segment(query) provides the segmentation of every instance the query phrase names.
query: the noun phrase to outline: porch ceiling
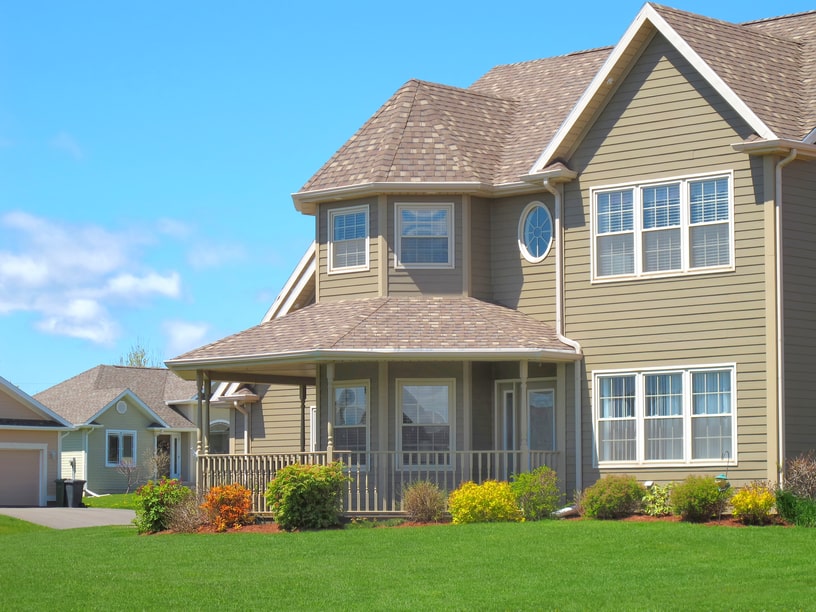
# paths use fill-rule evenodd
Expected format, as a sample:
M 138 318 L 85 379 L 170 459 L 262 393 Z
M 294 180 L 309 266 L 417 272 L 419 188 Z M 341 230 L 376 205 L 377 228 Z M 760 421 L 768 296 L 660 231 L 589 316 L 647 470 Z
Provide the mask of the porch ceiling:
M 245 382 L 249 376 L 266 377 L 314 378 L 316 364 L 333 361 L 414 360 L 503 361 L 526 359 L 532 361 L 572 361 L 580 358 L 573 348 L 559 340 L 554 328 L 519 311 L 467 297 L 384 297 L 376 298 L 316 303 L 189 352 L 166 362 L 169 368 L 181 377 L 193 379 L 197 370 L 210 371 L 212 379 L 225 380 L 222 376 L 232 376 Z

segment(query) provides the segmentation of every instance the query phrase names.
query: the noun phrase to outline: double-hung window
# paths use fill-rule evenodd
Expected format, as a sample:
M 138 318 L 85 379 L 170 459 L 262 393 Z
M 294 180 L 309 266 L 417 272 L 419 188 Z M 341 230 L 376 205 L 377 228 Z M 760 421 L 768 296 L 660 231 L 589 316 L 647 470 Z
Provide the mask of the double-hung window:
M 594 373 L 595 405 L 595 425 L 598 460 L 600 464 L 639 464 L 659 462 L 669 464 L 686 464 L 694 462 L 715 463 L 733 459 L 735 450 L 735 369 L 732 365 L 668 370 L 647 370 L 636 372 Z
M 434 204 L 396 203 L 396 268 L 454 268 L 453 243 L 453 204 Z
M 681 274 L 733 268 L 733 204 L 731 174 L 726 174 L 631 185 L 593 190 L 592 195 L 594 241 L 593 278 L 597 280 L 634 278 L 647 276 Z
M 343 382 L 334 384 L 334 447 L 342 451 L 352 451 L 352 465 L 367 465 L 368 435 L 368 382 Z
M 111 467 L 115 467 L 121 465 L 136 465 L 136 431 L 130 431 L 108 430 L 106 441 L 106 466 Z
M 402 463 L 404 467 L 423 465 L 451 465 L 450 452 L 452 450 L 451 419 L 453 411 L 454 383 L 450 380 L 433 381 L 427 380 L 398 380 L 397 388 L 399 409 L 401 413 L 400 438 L 400 446 L 402 453 Z
M 344 272 L 362 270 L 367 270 L 369 263 L 369 235 L 368 206 L 361 206 L 357 207 L 329 210 L 329 272 Z

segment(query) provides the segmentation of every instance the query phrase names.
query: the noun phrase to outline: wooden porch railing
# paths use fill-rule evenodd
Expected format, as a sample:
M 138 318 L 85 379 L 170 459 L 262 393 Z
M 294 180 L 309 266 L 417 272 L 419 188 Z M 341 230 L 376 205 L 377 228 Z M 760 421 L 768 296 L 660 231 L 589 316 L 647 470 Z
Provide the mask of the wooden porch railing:
M 418 480 L 435 482 L 442 490 L 451 492 L 465 481 L 508 480 L 512 474 L 527 471 L 545 465 L 556 470 L 559 453 L 550 451 L 491 451 L 416 452 L 374 451 L 362 453 L 347 451 L 332 451 L 331 461 L 342 461 L 350 478 L 344 490 L 344 508 L 347 515 L 377 515 L 402 513 L 402 492 L 405 487 Z M 204 492 L 213 486 L 235 483 L 242 484 L 252 491 L 253 512 L 257 514 L 269 514 L 265 496 L 267 485 L 281 468 L 296 463 L 325 465 L 330 459 L 327 452 L 307 453 L 255 454 L 239 455 L 199 455 L 200 474 L 199 485 Z

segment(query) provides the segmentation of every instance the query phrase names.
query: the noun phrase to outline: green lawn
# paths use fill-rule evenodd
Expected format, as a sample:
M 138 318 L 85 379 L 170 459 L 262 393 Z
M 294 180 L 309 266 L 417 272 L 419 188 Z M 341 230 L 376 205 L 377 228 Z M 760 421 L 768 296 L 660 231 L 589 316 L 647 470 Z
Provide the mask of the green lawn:
M 41 529 L 18 532 L 2 528 L 14 519 L 0 520 L 0 577 L 0 610 L 134 610 L 162 608 L 260 610 L 539 610 L 543 609 L 684 610 L 812 609 L 816 604 L 816 580 L 812 574 L 816 551 L 816 529 L 772 527 L 735 528 L 669 523 L 638 523 L 587 521 L 558 521 L 518 524 L 445 525 L 416 528 L 351 529 L 287 534 L 224 533 L 139 536 L 132 527 L 89 528 L 60 531 Z
M 83 497 L 83 502 L 87 507 L 126 509 L 135 509 L 135 493 L 127 494 L 113 494 L 96 497 Z

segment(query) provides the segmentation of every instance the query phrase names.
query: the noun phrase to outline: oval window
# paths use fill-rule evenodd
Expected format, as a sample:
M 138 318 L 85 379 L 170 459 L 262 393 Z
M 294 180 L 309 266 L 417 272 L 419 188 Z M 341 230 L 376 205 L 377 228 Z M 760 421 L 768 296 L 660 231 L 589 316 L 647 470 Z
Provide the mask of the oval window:
M 519 247 L 524 258 L 533 263 L 541 262 L 548 253 L 552 243 L 553 233 L 553 223 L 551 215 L 546 206 L 540 202 L 531 202 L 524 210 L 521 216 L 519 227 Z

